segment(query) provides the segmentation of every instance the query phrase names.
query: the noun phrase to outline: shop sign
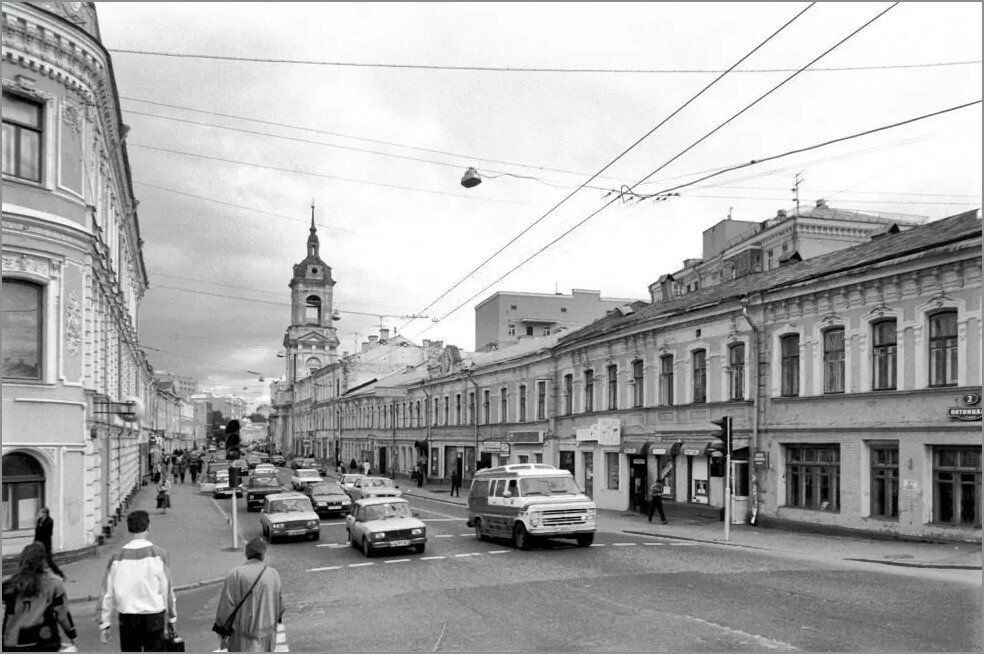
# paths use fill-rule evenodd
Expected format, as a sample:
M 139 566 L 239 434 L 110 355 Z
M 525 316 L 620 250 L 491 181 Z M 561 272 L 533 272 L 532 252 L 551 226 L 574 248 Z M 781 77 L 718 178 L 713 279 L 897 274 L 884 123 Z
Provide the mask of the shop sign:
M 651 449 L 650 450 L 650 454 L 653 455 L 666 455 L 668 451 L 666 448 L 653 448 Z
M 509 443 L 499 443 L 499 454 L 503 456 L 509 456 L 510 454 L 511 447 Z
M 753 463 L 756 468 L 768 468 L 769 462 L 769 451 L 755 451 L 753 454 Z
M 702 453 L 700 449 L 691 449 L 683 449 L 682 452 L 685 456 L 698 456 Z
M 596 423 L 587 428 L 581 428 L 576 431 L 576 441 L 596 441 L 599 445 L 616 446 L 620 445 L 621 433 L 621 427 L 620 420 L 616 418 L 602 418 Z
M 480 451 L 487 453 L 497 453 L 500 451 L 502 443 L 498 441 L 487 441 L 480 444 Z
M 509 432 L 507 435 L 508 442 L 518 444 L 539 444 L 543 442 L 542 431 L 518 431 L 516 432 Z
M 981 421 L 982 417 L 981 396 L 976 394 L 966 394 L 960 398 L 964 406 L 960 407 L 951 407 L 948 411 L 948 417 L 952 419 L 963 421 Z

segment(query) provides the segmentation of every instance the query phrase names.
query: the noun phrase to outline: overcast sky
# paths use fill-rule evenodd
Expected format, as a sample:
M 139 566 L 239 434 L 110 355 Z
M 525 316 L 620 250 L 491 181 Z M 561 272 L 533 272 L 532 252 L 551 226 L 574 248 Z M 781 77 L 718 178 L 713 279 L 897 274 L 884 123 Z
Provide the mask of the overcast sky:
M 425 313 L 442 321 L 400 319 L 425 307 L 711 81 L 715 74 L 462 71 L 184 59 L 113 52 L 113 62 L 125 118 L 150 287 L 141 307 L 140 335 L 156 368 L 196 376 L 204 387 L 257 399 L 269 390 L 248 369 L 272 378 L 283 374 L 283 360 L 276 356 L 288 323 L 290 267 L 304 257 L 311 200 L 316 202 L 322 256 L 333 269 L 341 354 L 378 330 L 381 319 L 349 312 L 386 314 L 381 323 L 413 339 L 440 339 L 470 350 L 474 345 L 474 305 L 497 290 L 544 292 L 597 289 L 605 296 L 647 298 L 647 285 L 701 252 L 701 232 L 721 219 L 762 220 L 792 206 L 792 176 L 801 171 L 803 205 L 824 197 L 832 207 L 924 215 L 932 221 L 981 204 L 981 106 L 718 177 L 665 202 L 617 203 L 472 300 L 475 294 L 609 200 L 604 190 L 586 188 Z M 97 3 L 106 48 L 308 61 L 511 68 L 718 70 L 726 69 L 807 5 L 799 3 L 645 4 L 498 4 L 120 3 Z M 804 73 L 637 188 L 653 193 L 705 171 L 776 154 L 981 98 L 982 67 L 978 64 Z M 981 4 L 902 3 L 821 60 L 816 67 L 901 66 L 981 59 Z M 610 189 L 634 184 L 790 74 L 781 72 L 735 72 L 645 140 L 591 185 Z M 799 68 L 879 13 L 888 3 L 817 4 L 744 64 L 745 69 Z M 467 165 L 489 175 L 479 187 L 464 190 L 458 183 Z M 281 127 L 150 104 L 143 100 L 293 126 Z M 166 120 L 160 115 L 263 133 L 293 140 Z M 504 172 L 536 178 L 490 177 Z

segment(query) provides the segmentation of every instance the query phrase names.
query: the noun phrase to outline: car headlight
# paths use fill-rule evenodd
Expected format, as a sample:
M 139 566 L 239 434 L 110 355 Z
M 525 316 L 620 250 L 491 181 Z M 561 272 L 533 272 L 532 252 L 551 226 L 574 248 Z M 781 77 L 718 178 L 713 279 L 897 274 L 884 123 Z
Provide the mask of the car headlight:
M 285 527 L 284 523 L 273 523 L 272 526 L 273 529 L 281 529 Z
M 595 508 L 589 508 L 586 513 L 586 518 L 589 523 L 595 521 L 597 512 Z
M 319 525 L 319 521 L 315 520 L 310 520 L 307 522 L 307 526 L 310 527 L 318 526 Z
M 376 540 L 377 540 L 385 538 L 386 534 L 385 532 L 377 532 L 372 534 L 372 538 Z
M 541 519 L 541 514 L 537 512 L 532 512 L 529 514 L 529 518 L 530 524 L 534 527 L 539 527 Z
M 425 532 L 423 528 L 416 528 L 411 530 L 411 535 L 421 535 Z
M 344 505 L 351 505 L 351 500 L 343 500 L 342 503 Z

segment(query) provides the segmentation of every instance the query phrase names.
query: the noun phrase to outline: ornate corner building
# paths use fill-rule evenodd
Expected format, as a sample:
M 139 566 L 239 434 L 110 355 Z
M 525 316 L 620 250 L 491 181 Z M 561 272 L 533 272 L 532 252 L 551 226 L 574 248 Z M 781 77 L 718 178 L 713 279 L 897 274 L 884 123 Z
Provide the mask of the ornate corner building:
M 41 3 L 4 3 L 2 10 L 3 80 L 2 274 L 3 278 L 3 553 L 15 553 L 33 540 L 36 510 L 47 505 L 55 522 L 53 549 L 57 552 L 90 548 L 116 525 L 149 460 L 150 431 L 131 408 L 156 403 L 150 380 L 151 370 L 137 341 L 137 308 L 148 286 L 125 140 L 128 128 L 122 121 L 110 56 L 102 44 L 94 4 L 89 2 L 49 2 Z

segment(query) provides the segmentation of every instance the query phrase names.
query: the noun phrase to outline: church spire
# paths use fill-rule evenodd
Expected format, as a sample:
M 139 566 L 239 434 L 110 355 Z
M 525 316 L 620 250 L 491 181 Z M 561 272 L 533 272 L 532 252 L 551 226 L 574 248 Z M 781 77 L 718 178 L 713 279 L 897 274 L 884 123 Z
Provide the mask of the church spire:
M 314 199 L 312 199 L 311 208 L 311 222 L 310 233 L 307 242 L 308 257 L 319 257 L 319 241 L 315 224 L 315 206 Z

